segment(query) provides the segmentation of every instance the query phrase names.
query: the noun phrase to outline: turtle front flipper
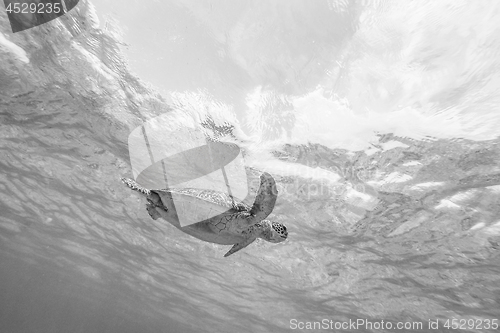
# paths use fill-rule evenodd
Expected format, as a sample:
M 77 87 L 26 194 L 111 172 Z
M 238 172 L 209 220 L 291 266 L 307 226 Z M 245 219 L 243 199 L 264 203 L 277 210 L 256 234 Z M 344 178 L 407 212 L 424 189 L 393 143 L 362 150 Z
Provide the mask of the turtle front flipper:
M 250 211 L 250 215 L 253 216 L 252 221 L 256 223 L 266 218 L 272 211 L 275 205 L 277 198 L 278 193 L 276 183 L 273 177 L 268 173 L 263 173 L 260 178 L 260 187 L 257 194 L 255 201 Z
M 241 242 L 234 245 L 224 256 L 225 257 L 227 257 L 236 252 L 246 247 L 254 241 L 255 241 L 256 238 L 254 237 L 250 237 L 245 240 Z

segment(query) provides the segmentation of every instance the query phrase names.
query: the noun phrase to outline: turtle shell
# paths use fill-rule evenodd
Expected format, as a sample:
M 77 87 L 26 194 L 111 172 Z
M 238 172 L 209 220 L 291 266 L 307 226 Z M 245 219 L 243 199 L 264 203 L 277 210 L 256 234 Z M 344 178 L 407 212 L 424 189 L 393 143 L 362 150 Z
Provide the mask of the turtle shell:
M 231 197 L 225 193 L 215 191 L 189 188 L 177 189 L 173 188 L 164 190 L 154 190 L 160 197 L 165 207 L 170 210 L 173 214 L 172 218 L 178 223 L 180 227 L 182 227 L 196 223 L 205 222 L 216 216 L 224 214 L 233 214 L 239 212 L 250 211 L 251 207 Z

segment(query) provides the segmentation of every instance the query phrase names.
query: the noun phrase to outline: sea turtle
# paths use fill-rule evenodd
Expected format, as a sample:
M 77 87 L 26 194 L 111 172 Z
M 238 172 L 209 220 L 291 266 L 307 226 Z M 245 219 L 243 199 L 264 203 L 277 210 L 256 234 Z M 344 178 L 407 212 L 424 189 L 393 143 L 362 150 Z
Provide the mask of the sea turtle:
M 224 193 L 215 191 L 190 188 L 176 189 L 150 190 L 144 188 L 131 179 L 122 178 L 123 182 L 132 189 L 137 191 L 146 196 L 148 202 L 146 206 L 150 216 L 155 220 L 161 217 L 183 232 L 202 240 L 214 243 L 234 246 L 223 256 L 226 257 L 244 248 L 258 238 L 275 243 L 283 242 L 287 237 L 287 228 L 282 224 L 264 219 L 273 211 L 277 196 L 276 184 L 274 179 L 269 173 L 263 173 L 260 178 L 260 187 L 252 208 L 242 202 L 235 201 L 232 197 Z M 176 206 L 180 207 L 184 204 L 188 204 L 203 212 L 220 212 L 220 214 L 190 225 L 181 226 L 177 213 Z

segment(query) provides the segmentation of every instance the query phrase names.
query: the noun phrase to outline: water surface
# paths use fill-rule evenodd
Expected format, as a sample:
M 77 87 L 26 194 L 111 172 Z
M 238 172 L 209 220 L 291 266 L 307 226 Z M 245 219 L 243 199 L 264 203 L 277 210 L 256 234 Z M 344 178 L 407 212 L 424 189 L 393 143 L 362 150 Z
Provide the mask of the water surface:
M 0 14 L 0 213 L 0 324 L 4 332 L 285 332 L 322 319 L 336 323 L 354 321 L 422 323 L 424 332 L 486 332 L 485 319 L 500 319 L 500 241 L 499 88 L 500 43 L 499 4 L 493 1 L 254 2 L 150 2 L 140 10 L 113 9 L 116 20 L 106 22 L 99 10 L 110 11 L 107 1 L 83 2 L 61 19 L 12 35 L 6 16 Z M 154 221 L 147 215 L 143 199 L 120 184 L 120 176 L 131 176 L 128 136 L 139 125 L 174 109 L 209 124 L 207 135 L 236 142 L 243 150 L 250 182 L 265 170 L 275 176 L 280 194 L 271 218 L 287 224 L 290 238 L 280 245 L 259 241 L 226 259 L 222 256 L 229 248 L 200 241 L 182 233 L 164 221 Z M 443 326 L 451 319 L 476 320 L 473 326 L 450 331 Z M 361 326 L 357 332 L 376 332 L 375 328 Z M 133 24 L 130 16 L 142 19 L 142 25 Z M 438 322 L 438 329 L 429 329 L 429 321 Z M 354 331 L 347 328 L 329 331 Z

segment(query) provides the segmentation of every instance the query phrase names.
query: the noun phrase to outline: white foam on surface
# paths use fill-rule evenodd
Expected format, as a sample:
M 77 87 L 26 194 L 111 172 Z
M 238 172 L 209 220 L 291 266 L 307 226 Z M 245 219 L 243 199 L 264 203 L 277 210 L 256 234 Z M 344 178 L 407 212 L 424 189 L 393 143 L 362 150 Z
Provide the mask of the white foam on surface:
M 410 161 L 405 163 L 404 162 L 403 166 L 414 166 L 421 165 L 423 164 L 417 161 Z
M 350 188 L 351 189 L 348 189 L 345 198 L 346 196 L 347 201 L 351 200 L 360 199 L 364 201 L 366 203 L 374 201 L 376 201 L 378 200 L 374 197 L 368 194 L 360 192 L 354 189 Z
M 1 32 L 0 35 L 0 50 L 9 53 L 15 57 L 18 60 L 26 64 L 30 62 L 25 51 L 20 47 L 6 38 Z
M 296 144 L 306 144 L 310 142 L 319 143 L 332 148 L 342 148 L 352 150 L 365 150 L 372 141 L 378 141 L 377 133 L 392 133 L 396 135 L 416 139 L 422 139 L 429 136 L 444 137 L 458 137 L 466 135 L 466 131 L 457 123 L 450 122 L 450 115 L 445 113 L 430 115 L 423 114 L 416 110 L 409 108 L 383 113 L 369 111 L 363 114 L 356 113 L 346 105 L 338 101 L 324 97 L 324 92 L 321 87 L 315 91 L 303 96 L 294 97 L 293 101 L 296 111 L 296 122 L 292 132 L 292 136 L 289 143 Z M 408 146 L 398 141 L 392 141 L 383 145 L 383 150 Z
M 405 182 L 411 180 L 412 178 L 411 176 L 406 174 L 402 174 L 398 172 L 393 172 L 386 177 L 383 182 L 386 183 L 396 183 Z
M 393 140 L 386 142 L 381 144 L 382 147 L 384 151 L 387 151 L 396 148 L 400 147 L 403 148 L 408 148 L 409 146 L 399 141 Z
M 293 176 L 320 181 L 325 181 L 333 185 L 339 184 L 338 182 L 341 178 L 338 174 L 332 171 L 324 169 L 320 167 L 312 167 L 298 163 L 293 163 L 279 160 L 265 153 L 260 153 L 246 156 L 245 161 L 247 166 L 254 166 L 260 168 L 264 171 L 281 175 L 282 176 Z
M 435 187 L 442 186 L 446 183 L 442 182 L 427 182 L 425 183 L 420 183 L 415 185 L 410 188 L 413 190 L 417 190 L 425 188 Z
M 450 200 L 444 199 L 442 200 L 441 200 L 439 204 L 435 206 L 435 209 L 448 208 L 452 208 L 457 209 L 461 207 Z
M 500 221 L 490 226 L 485 229 L 486 232 L 492 235 L 500 235 Z
M 483 222 L 479 222 L 481 223 L 478 223 L 471 227 L 470 230 L 475 230 L 483 228 L 485 225 L 485 223 Z
M 448 199 L 454 202 L 460 203 L 471 199 L 477 191 L 476 189 L 472 189 L 465 192 L 461 192 L 454 195 Z
M 500 185 L 496 185 L 494 186 L 490 186 L 486 188 L 493 192 L 496 193 L 500 193 Z

